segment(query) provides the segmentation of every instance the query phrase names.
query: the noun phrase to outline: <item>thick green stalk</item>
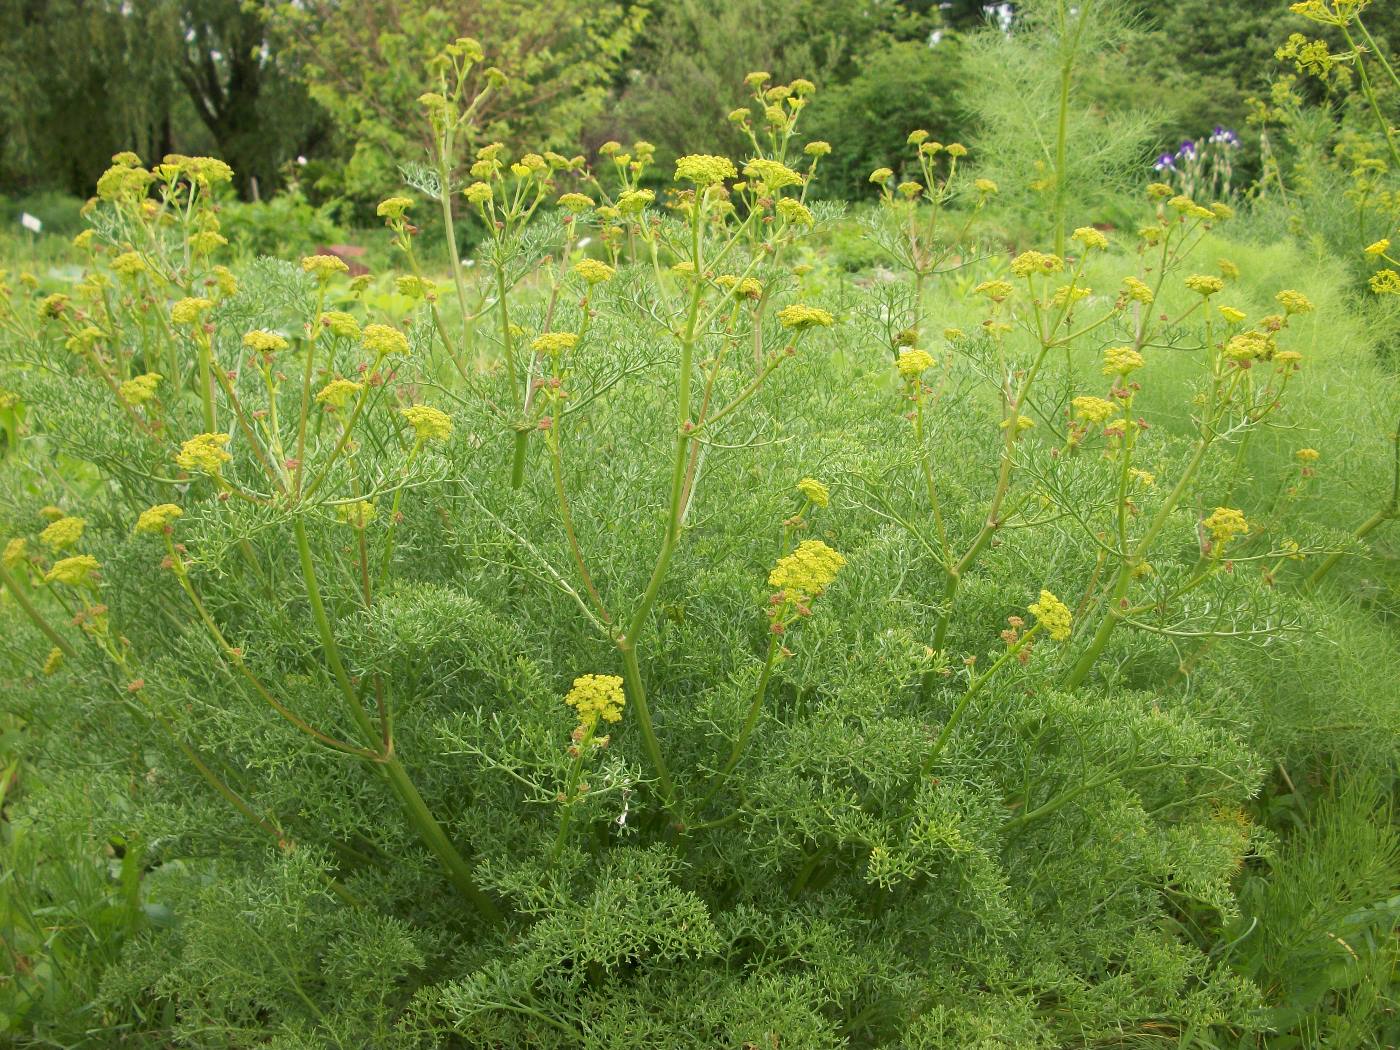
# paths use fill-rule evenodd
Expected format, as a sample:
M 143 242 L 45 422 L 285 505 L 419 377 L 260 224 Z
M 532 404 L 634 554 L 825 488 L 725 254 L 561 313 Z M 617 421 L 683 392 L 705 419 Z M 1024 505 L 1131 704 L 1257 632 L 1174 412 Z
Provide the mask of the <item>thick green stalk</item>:
M 680 535 L 684 510 L 686 464 L 693 433 L 689 418 L 691 377 L 694 348 L 703 284 L 695 279 L 686 324 L 681 340 L 676 416 L 677 433 L 665 530 L 654 568 L 646 589 L 618 644 L 624 659 L 625 677 L 643 734 L 645 745 L 661 785 L 663 799 L 669 808 L 674 802 L 673 786 L 654 730 L 636 652 L 638 639 L 647 622 L 663 582 Z M 692 253 L 696 274 L 703 272 L 700 243 L 700 233 L 704 201 L 704 194 L 695 203 L 692 230 Z
M 1071 692 L 1082 683 L 1103 651 L 1124 614 L 1121 605 L 1127 595 L 1135 569 L 1163 529 L 1197 471 L 1213 440 L 1209 422 L 1203 424 L 1207 429 L 1198 443 L 1196 450 L 1175 486 L 1150 523 L 1148 529 L 1131 552 L 1125 552 L 1117 575 L 1107 597 L 1105 613 L 1094 636 L 1063 682 L 1063 688 Z
M 701 812 L 718 794 L 729 774 L 738 764 L 746 748 L 749 739 L 757 724 L 779 650 L 778 642 L 780 634 L 771 632 L 768 648 L 757 686 L 743 725 L 726 761 L 716 775 L 715 782 L 696 811 Z
M 928 776 L 955 729 L 963 717 L 971 701 L 1003 665 L 1023 649 L 1040 629 L 1041 625 L 1037 623 L 1003 653 L 986 672 L 974 680 L 960 699 L 944 725 L 930 752 L 921 765 L 920 779 Z
M 47 621 L 32 602 L 18 582 L 4 565 L 0 563 L 0 581 L 10 592 L 21 609 L 41 632 L 67 657 L 71 659 L 76 657 L 76 651 Z
M 433 815 L 397 757 L 390 752 L 374 765 L 380 768 L 399 799 L 406 817 L 423 842 L 437 857 L 454 885 L 488 923 L 500 919 L 500 911 L 476 883 L 472 865 L 457 849 Z M 347 707 L 367 743 L 372 746 L 379 743 L 377 730 L 361 703 L 342 662 L 319 590 L 303 515 L 294 517 L 294 532 L 309 604 L 319 633 L 325 658 L 347 701 Z

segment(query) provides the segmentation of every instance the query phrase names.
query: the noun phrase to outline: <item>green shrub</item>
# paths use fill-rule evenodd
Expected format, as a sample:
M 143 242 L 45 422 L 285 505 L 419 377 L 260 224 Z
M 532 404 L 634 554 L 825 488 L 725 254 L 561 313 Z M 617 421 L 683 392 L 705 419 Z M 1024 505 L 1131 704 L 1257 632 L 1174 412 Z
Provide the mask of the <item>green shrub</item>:
M 433 60 L 428 162 L 404 166 L 411 189 L 378 205 L 400 264 L 392 297 L 325 255 L 224 265 L 213 195 L 232 173 L 205 157 L 146 167 L 124 157 L 102 178 L 83 278 L 62 294 L 8 278 L 0 302 L 0 378 L 7 431 L 1 487 L 8 767 L 29 770 L 7 827 L 6 940 L 30 968 L 5 1011 L 17 1039 L 73 1045 L 528 1047 L 1266 1045 L 1281 1019 L 1378 1039 L 1391 910 L 1376 901 L 1394 845 L 1377 788 L 1345 797 L 1297 859 L 1266 824 L 1282 736 L 1270 733 L 1270 696 L 1218 657 L 1299 667 L 1299 688 L 1324 693 L 1339 664 L 1307 623 L 1313 608 L 1347 618 L 1351 584 L 1323 558 L 1367 549 L 1349 530 L 1371 495 L 1347 491 L 1392 454 L 1385 432 L 1291 434 L 1359 401 L 1346 354 L 1322 349 L 1349 321 L 1331 272 L 1306 272 L 1291 249 L 1254 250 L 1247 269 L 1212 259 L 1228 209 L 1151 190 L 1129 235 L 1065 229 L 1066 253 L 974 251 L 967 242 L 999 197 L 960 147 L 906 132 L 901 176 L 882 171 L 860 226 L 882 265 L 858 282 L 820 259 L 843 210 L 810 198 L 831 159 L 802 126 L 814 86 L 751 74 L 746 159 L 686 154 L 660 195 L 653 147 L 608 145 L 599 164 L 472 143 L 477 48 L 461 40 Z M 1239 944 L 1252 918 L 1283 939 L 1332 916 L 1287 917 L 1310 873 L 1324 874 L 1369 944 L 1366 995 L 1318 996 Z M 78 918 L 47 942 L 34 908 L 57 896 Z M 417 231 L 430 213 L 445 229 L 443 260 L 428 260 Z M 1349 882 L 1339 870 L 1369 848 L 1376 863 Z M 1338 488 L 1333 513 L 1310 510 L 1310 493 Z M 1378 786 L 1392 752 L 1379 746 L 1366 771 Z

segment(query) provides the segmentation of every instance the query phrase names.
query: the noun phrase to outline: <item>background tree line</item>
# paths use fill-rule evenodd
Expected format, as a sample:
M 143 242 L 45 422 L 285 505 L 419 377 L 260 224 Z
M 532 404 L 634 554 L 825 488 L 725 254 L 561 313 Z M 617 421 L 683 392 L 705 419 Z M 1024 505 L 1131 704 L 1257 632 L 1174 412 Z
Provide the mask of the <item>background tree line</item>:
M 965 62 L 965 41 L 976 32 L 1016 32 L 1015 4 L 984 5 L 976 0 L 680 0 L 652 5 L 643 0 L 399 0 L 373 5 L 323 0 L 0 0 L 0 194 L 55 190 L 86 197 L 114 151 L 131 148 L 148 157 L 174 151 L 217 155 L 232 164 L 244 199 L 273 193 L 305 161 L 300 183 L 317 200 L 370 201 L 398 182 L 394 167 L 424 131 L 418 106 L 423 62 L 443 41 L 462 34 L 480 38 L 494 62 L 518 78 L 489 103 L 486 135 L 571 152 L 614 138 L 651 140 L 663 161 L 680 147 L 740 151 L 740 139 L 723 118 L 736 70 L 767 68 L 778 78 L 804 76 L 820 84 L 806 127 L 835 146 L 825 192 L 841 196 L 856 194 L 867 172 L 897 151 L 908 128 L 923 127 L 944 140 L 971 137 L 986 85 Z M 1289 17 L 1275 0 L 1183 0 L 1138 6 L 1114 60 L 1091 74 L 1085 87 L 1097 107 L 1152 113 L 1161 147 L 1246 120 L 1249 96 L 1263 93 Z M 1378 5 L 1374 20 L 1391 40 L 1397 18 L 1392 4 Z

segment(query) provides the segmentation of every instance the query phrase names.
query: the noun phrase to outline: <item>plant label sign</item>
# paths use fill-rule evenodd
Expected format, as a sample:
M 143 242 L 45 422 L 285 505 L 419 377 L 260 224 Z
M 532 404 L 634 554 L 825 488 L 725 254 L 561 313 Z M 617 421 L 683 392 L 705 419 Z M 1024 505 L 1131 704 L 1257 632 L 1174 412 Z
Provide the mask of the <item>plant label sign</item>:
M 27 212 L 22 212 L 20 218 L 21 225 L 28 230 L 34 233 L 40 233 L 42 230 L 42 221 L 38 218 Z

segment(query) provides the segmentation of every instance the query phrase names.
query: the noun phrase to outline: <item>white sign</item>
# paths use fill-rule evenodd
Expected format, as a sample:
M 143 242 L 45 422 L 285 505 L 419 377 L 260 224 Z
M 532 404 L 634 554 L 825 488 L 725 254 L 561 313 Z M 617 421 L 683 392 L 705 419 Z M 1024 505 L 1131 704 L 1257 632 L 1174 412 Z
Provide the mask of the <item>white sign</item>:
M 40 219 L 26 212 L 22 212 L 20 219 L 21 224 L 27 229 L 35 233 L 42 232 L 42 223 Z

